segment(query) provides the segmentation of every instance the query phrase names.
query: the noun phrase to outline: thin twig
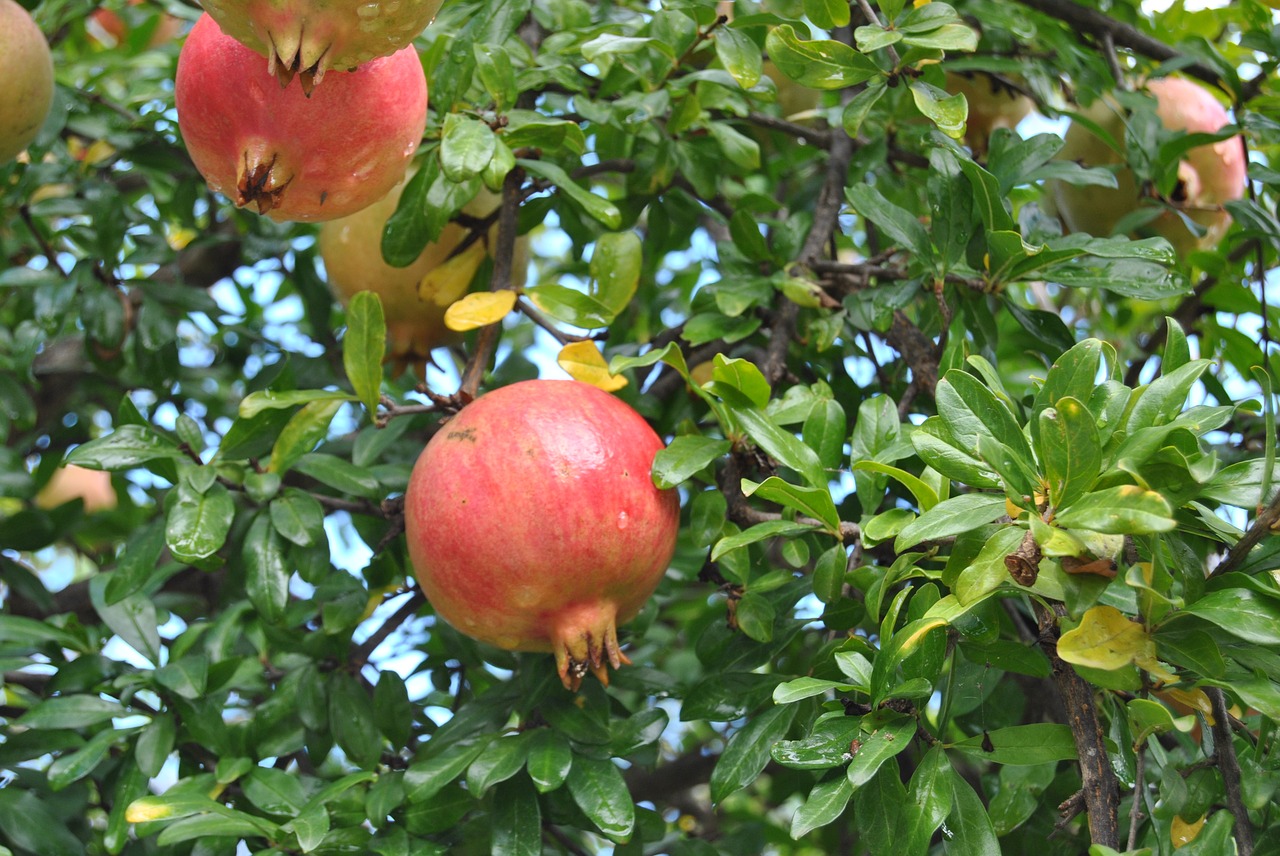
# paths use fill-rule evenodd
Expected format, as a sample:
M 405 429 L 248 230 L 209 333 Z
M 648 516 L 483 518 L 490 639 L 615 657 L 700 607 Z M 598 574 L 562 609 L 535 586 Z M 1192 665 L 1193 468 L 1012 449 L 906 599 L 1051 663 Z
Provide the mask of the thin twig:
M 349 661 L 359 666 L 367 664 L 372 654 L 392 633 L 415 615 L 420 608 L 427 602 L 420 589 L 414 589 L 404 603 L 390 616 L 384 621 L 380 627 L 363 642 L 351 651 Z
M 1251 550 L 1264 537 L 1272 533 L 1272 529 L 1280 520 L 1280 491 L 1256 518 L 1240 539 L 1228 552 L 1226 557 L 1210 572 L 1210 578 L 1218 577 L 1233 571 L 1241 565 Z
M 1230 716 L 1223 691 L 1216 687 L 1204 687 L 1213 708 L 1214 723 L 1211 727 L 1214 739 L 1214 746 L 1218 769 L 1222 777 L 1228 805 L 1235 819 L 1235 838 L 1239 856 L 1252 856 L 1254 847 L 1253 830 L 1241 793 L 1241 771 L 1235 751 L 1230 722 Z
M 491 287 L 492 291 L 511 290 L 514 250 L 517 233 L 517 217 L 524 172 L 521 168 L 514 168 L 506 176 L 503 185 Z M 495 323 L 482 328 L 478 335 L 475 349 L 463 372 L 458 394 L 473 399 L 478 393 L 480 384 L 497 347 L 501 332 L 501 323 Z
M 1135 782 L 1133 792 L 1133 802 L 1130 813 L 1130 823 L 1126 849 L 1130 851 L 1135 850 L 1139 828 L 1144 817 L 1142 810 L 1145 772 L 1145 745 L 1139 745 L 1135 747 L 1136 759 Z

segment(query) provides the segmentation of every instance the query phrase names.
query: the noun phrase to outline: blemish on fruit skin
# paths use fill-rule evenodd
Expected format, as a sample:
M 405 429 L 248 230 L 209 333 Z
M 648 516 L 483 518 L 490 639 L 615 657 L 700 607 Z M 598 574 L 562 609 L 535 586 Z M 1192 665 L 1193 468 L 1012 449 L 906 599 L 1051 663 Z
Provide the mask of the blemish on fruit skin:
M 474 428 L 469 427 L 462 430 L 449 431 L 446 436 L 446 439 L 451 440 L 467 441 L 473 443 L 477 441 Z

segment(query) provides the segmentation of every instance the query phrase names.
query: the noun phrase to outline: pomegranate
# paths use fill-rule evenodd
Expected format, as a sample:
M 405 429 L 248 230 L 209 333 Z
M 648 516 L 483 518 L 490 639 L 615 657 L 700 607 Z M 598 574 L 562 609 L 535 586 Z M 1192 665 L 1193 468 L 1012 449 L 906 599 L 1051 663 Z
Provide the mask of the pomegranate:
M 329 69 L 351 70 L 375 58 L 389 56 L 406 47 L 434 18 L 443 0 L 278 0 L 204 0 L 202 5 L 226 33 L 269 60 L 266 68 L 285 86 L 297 74 L 306 93 L 319 84 Z
M 116 11 L 101 7 L 91 12 L 86 24 L 86 28 L 91 36 L 101 43 L 111 46 L 119 45 L 125 42 L 130 33 L 130 28 Z M 147 43 L 147 48 L 154 48 L 167 43 L 176 37 L 182 25 L 182 20 L 166 13 L 162 13 Z M 128 0 L 128 6 L 140 6 L 144 0 Z
M 85 512 L 108 511 L 117 508 L 118 498 L 109 472 L 93 470 L 75 465 L 68 465 L 58 469 L 35 497 L 36 506 L 45 509 L 53 509 L 75 499 L 83 499 Z
M 963 94 L 968 104 L 968 113 L 964 141 L 977 156 L 985 155 L 991 134 L 998 128 L 1014 129 L 1031 111 L 1033 104 L 1030 98 L 1020 92 L 1009 88 L 989 74 L 969 72 L 965 73 L 948 72 L 945 81 L 947 91 L 953 94 Z
M 54 87 L 54 68 L 48 43 L 29 13 L 13 0 L 0 0 L 0 81 L 4 82 L 0 90 L 0 163 L 14 158 L 33 141 L 51 110 Z
M 238 205 L 254 205 L 259 212 L 278 220 L 322 221 L 349 215 L 375 202 L 401 180 L 425 129 L 427 97 L 425 76 L 417 55 L 410 47 L 350 72 L 335 72 L 329 84 L 308 99 L 298 83 L 280 89 L 250 50 L 223 33 L 213 19 L 204 14 L 197 22 L 179 55 L 175 94 L 180 127 L 192 160 L 213 190 L 225 193 Z
M 1189 150 L 1178 166 L 1178 183 L 1170 202 L 1208 231 L 1197 239 L 1174 211 L 1165 211 L 1141 228 L 1142 234 L 1166 237 L 1181 256 L 1194 249 L 1212 249 L 1220 243 L 1231 223 L 1230 215 L 1223 209 L 1223 203 L 1241 198 L 1244 193 L 1247 167 L 1243 142 L 1238 136 Z M 1092 186 L 1078 187 L 1055 181 L 1050 187 L 1050 199 L 1069 231 L 1109 236 L 1120 218 L 1139 207 L 1140 195 L 1131 170 L 1121 169 L 1116 175 L 1119 187 L 1114 189 Z M 1157 113 L 1165 128 L 1176 131 L 1214 133 L 1230 122 L 1225 110 L 1207 89 L 1186 79 L 1164 78 L 1148 82 L 1146 88 L 1157 100 Z M 1089 166 L 1121 163 L 1121 156 L 1080 123 L 1073 123 L 1066 134 L 1066 144 L 1058 157 L 1075 160 Z M 1122 141 L 1125 117 L 1113 102 L 1101 99 L 1084 112 L 1115 138 Z
M 680 515 L 676 492 L 656 489 L 649 476 L 654 456 L 664 445 L 647 423 L 625 403 L 595 387 L 576 381 L 530 380 L 494 390 L 468 405 L 433 437 L 415 464 L 404 500 L 408 550 L 419 582 L 438 614 L 463 633 L 506 650 L 553 651 L 565 688 L 576 690 L 588 669 L 607 685 L 607 667 L 630 662 L 619 648 L 616 626 L 637 614 L 663 577 L 675 547 Z
M 433 348 L 456 341 L 460 336 L 445 327 L 443 317 L 448 306 L 463 296 L 496 236 L 496 225 L 486 241 L 476 241 L 456 257 L 454 251 L 468 235 L 470 230 L 453 223 L 447 225 L 437 241 L 427 245 L 417 259 L 406 268 L 388 266 L 381 254 L 381 239 L 384 226 L 394 212 L 403 189 L 401 184 L 380 200 L 350 216 L 325 223 L 320 230 L 318 244 L 332 290 L 345 305 L 356 292 L 368 290 L 377 293 L 382 300 L 391 346 L 391 356 L 398 364 L 397 373 L 411 361 L 425 359 Z M 499 203 L 498 197 L 483 190 L 463 211 L 478 218 L 488 216 Z M 518 239 L 516 255 L 512 273 L 515 287 L 525 284 L 526 239 Z

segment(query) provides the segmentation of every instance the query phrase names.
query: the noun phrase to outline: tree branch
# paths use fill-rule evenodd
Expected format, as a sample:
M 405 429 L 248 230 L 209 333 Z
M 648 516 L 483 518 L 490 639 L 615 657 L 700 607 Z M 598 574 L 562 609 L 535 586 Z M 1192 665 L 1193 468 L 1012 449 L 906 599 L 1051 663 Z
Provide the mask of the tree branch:
M 1067 613 L 1060 603 L 1051 610 L 1036 601 L 1035 606 L 1039 623 L 1039 635 L 1041 647 L 1050 660 L 1055 684 L 1060 694 L 1077 750 L 1083 783 L 1082 791 L 1092 843 L 1114 848 L 1119 848 L 1119 793 L 1118 784 L 1107 753 L 1105 739 L 1092 686 L 1057 654 L 1058 620 Z
M 1214 723 L 1211 727 L 1213 736 L 1216 761 L 1223 780 L 1228 806 L 1235 819 L 1235 835 L 1239 856 L 1252 856 L 1254 846 L 1252 825 L 1241 793 L 1241 771 L 1234 747 L 1230 716 L 1223 691 L 1216 687 L 1204 687 L 1213 708 Z

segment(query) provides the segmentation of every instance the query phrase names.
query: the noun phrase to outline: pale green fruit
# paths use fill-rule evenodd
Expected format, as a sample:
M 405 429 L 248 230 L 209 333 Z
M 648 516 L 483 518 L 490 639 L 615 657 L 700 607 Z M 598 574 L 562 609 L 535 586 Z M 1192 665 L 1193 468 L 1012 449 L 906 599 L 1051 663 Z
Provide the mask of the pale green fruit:
M 4 81 L 0 88 L 0 162 L 8 161 L 24 150 L 36 136 L 50 111 L 54 89 L 54 70 L 48 43 L 28 12 L 13 0 L 0 0 L 0 81 Z

